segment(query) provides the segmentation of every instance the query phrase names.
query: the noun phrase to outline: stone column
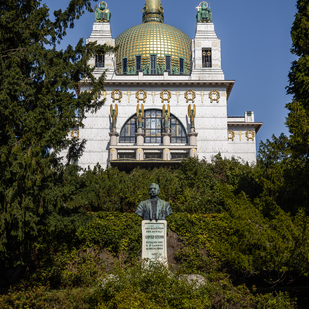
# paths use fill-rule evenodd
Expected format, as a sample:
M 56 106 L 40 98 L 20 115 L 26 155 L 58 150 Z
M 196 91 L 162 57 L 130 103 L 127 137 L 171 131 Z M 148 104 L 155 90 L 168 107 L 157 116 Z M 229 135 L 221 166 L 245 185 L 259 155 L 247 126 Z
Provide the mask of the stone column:
M 196 158 L 197 156 L 197 140 L 198 132 L 197 134 L 193 128 L 192 128 L 190 133 L 188 134 L 189 138 L 189 144 L 192 148 L 190 150 L 190 157 Z
M 170 133 L 164 133 L 162 134 L 163 138 L 163 146 L 168 146 L 170 145 L 170 141 L 171 135 Z
M 119 135 L 116 131 L 115 127 L 114 129 L 113 127 L 112 132 L 109 133 L 110 139 L 110 148 L 109 146 L 110 154 L 110 160 L 116 160 L 118 157 L 118 153 L 116 148 L 113 147 L 117 146 L 117 139 Z
M 144 144 L 144 138 L 145 134 L 143 132 L 142 128 L 138 128 L 138 130 L 136 134 L 135 132 L 136 140 L 136 145 L 139 146 L 143 146 Z
M 143 132 L 142 128 L 138 128 L 138 130 L 136 134 L 135 133 L 136 139 L 136 145 L 141 147 L 136 150 L 136 160 L 143 160 L 144 158 L 144 154 L 143 147 L 142 147 L 144 144 L 144 138 L 145 134 Z

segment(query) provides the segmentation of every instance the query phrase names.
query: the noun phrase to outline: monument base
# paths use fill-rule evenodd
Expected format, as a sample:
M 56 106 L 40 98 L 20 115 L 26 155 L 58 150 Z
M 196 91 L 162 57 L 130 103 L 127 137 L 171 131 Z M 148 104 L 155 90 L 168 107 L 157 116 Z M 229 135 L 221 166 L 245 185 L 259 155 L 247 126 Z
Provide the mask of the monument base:
M 159 221 L 151 220 L 153 221 L 147 220 L 142 220 L 142 259 L 149 259 L 153 261 L 157 261 L 162 262 L 167 264 L 167 220 L 157 220 Z

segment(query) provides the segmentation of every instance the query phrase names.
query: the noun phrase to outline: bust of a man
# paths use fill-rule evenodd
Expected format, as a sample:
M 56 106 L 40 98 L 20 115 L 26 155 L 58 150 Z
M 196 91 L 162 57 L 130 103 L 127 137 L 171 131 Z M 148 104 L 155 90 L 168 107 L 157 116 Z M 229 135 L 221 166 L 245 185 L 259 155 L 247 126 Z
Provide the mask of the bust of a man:
M 150 220 L 150 221 L 154 220 L 156 221 L 161 220 L 165 220 L 165 218 L 173 213 L 169 203 L 160 199 L 158 196 L 159 192 L 160 192 L 159 185 L 152 183 L 149 189 L 150 199 L 140 202 L 135 213 L 143 218 L 143 220 Z

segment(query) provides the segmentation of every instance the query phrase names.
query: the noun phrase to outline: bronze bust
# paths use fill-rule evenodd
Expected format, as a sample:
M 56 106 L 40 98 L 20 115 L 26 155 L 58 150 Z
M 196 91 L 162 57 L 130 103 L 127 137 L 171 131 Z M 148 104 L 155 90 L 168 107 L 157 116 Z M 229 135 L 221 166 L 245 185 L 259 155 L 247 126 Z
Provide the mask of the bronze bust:
M 149 192 L 151 198 L 145 201 L 140 202 L 135 213 L 143 218 L 143 220 L 150 220 L 150 221 L 154 220 L 156 221 L 161 220 L 165 220 L 167 216 L 171 215 L 173 213 L 169 203 L 160 199 L 158 196 L 159 192 L 160 192 L 159 185 L 153 183 L 150 185 Z

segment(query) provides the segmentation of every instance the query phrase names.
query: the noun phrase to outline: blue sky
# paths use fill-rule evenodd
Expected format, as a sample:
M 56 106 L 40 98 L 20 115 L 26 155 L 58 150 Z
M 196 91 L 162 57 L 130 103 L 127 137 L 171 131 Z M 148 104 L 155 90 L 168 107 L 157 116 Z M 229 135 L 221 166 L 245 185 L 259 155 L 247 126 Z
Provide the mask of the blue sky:
M 211 4 L 216 34 L 221 41 L 222 53 L 222 68 L 225 74 L 225 78 L 236 82 L 228 102 L 228 116 L 242 116 L 247 109 L 255 112 L 255 121 L 264 123 L 257 136 L 257 146 L 260 140 L 264 141 L 273 134 L 277 136 L 282 132 L 288 134 L 288 130 L 284 124 L 287 113 L 284 105 L 291 101 L 291 96 L 286 95 L 285 88 L 288 84 L 288 73 L 290 69 L 291 62 L 296 59 L 290 52 L 291 44 L 290 31 L 296 11 L 296 0 L 273 0 L 262 3 L 250 0 L 214 0 Z M 195 17 L 199 1 L 169 0 L 160 0 L 165 10 L 165 23 L 169 24 L 180 29 L 192 38 L 194 37 L 196 25 Z M 112 14 L 111 25 L 114 38 L 127 29 L 141 23 L 142 15 L 141 11 L 146 0 L 129 1 L 125 0 L 107 0 L 108 6 Z M 67 35 L 60 46 L 64 48 L 69 44 L 75 46 L 80 38 L 86 39 L 90 36 L 94 19 L 94 13 L 86 12 L 84 16 L 76 22 L 74 29 L 69 30 Z M 65 8 L 70 0 L 43 0 L 53 13 L 54 9 Z M 98 3 L 93 0 L 93 7 Z

